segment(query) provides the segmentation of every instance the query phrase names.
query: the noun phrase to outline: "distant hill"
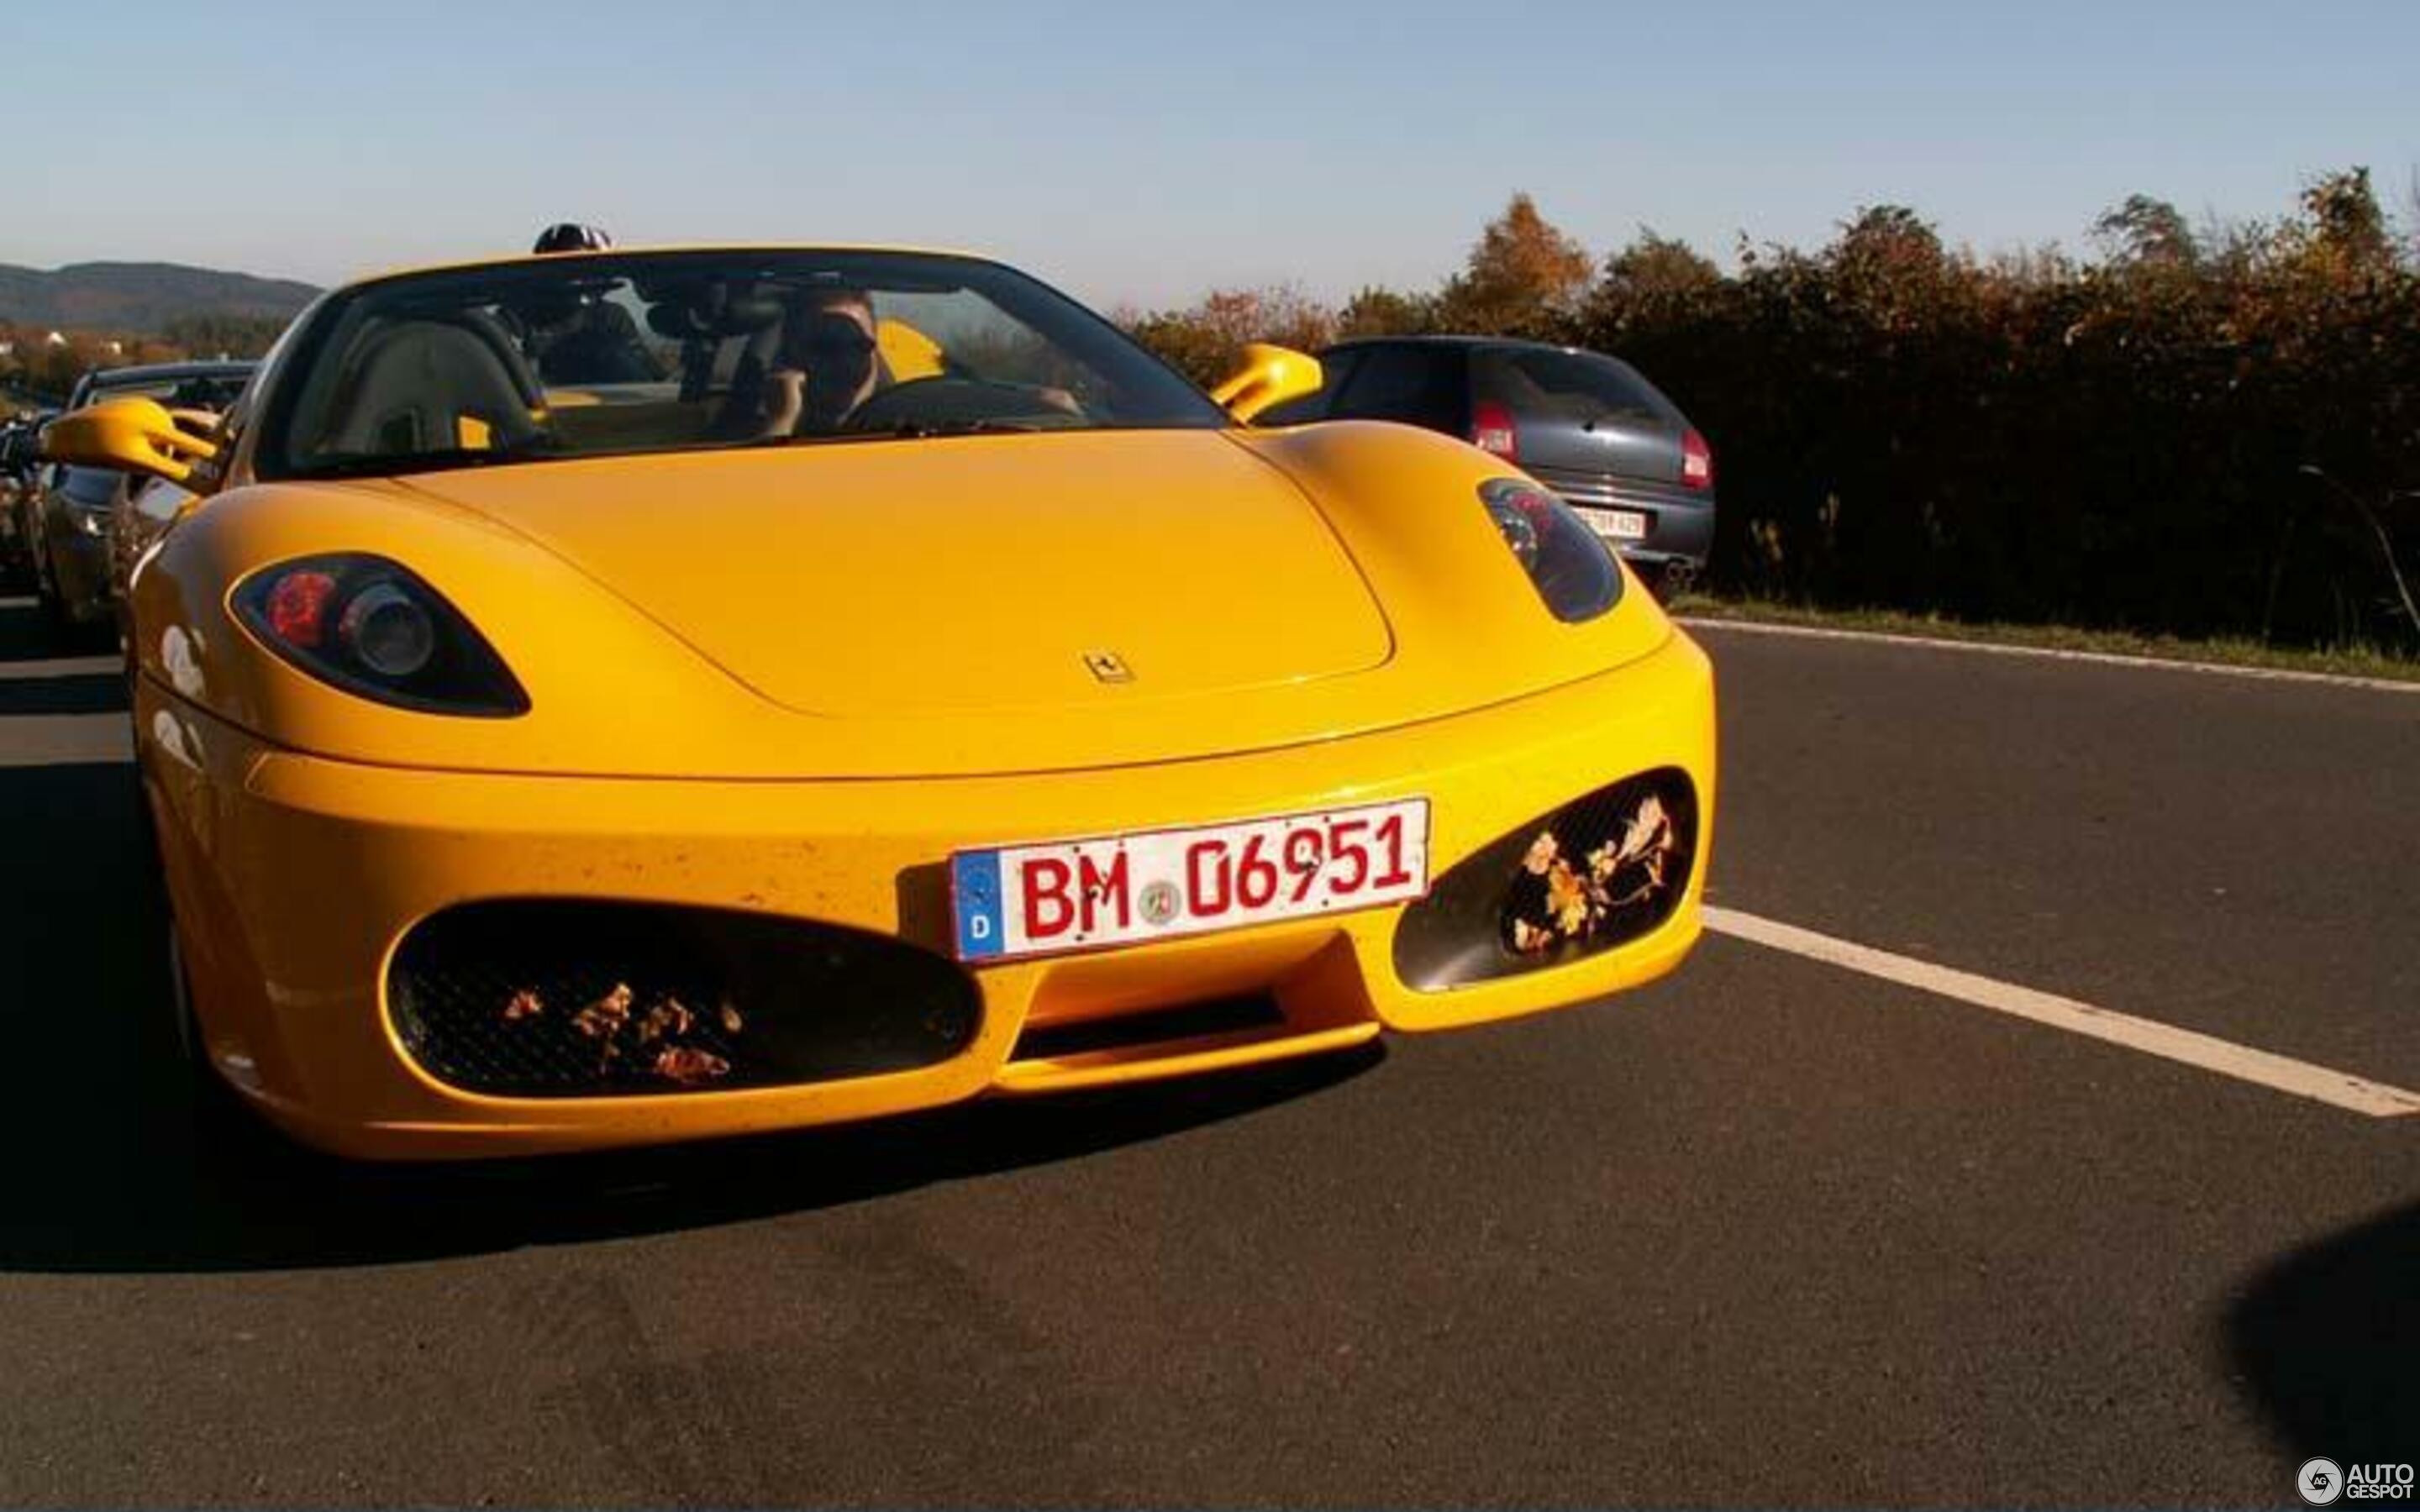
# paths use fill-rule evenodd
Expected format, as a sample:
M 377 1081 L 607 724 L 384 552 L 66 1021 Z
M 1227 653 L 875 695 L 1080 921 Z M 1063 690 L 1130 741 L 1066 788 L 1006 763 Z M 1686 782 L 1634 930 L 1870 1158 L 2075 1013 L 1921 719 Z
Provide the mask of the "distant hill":
M 143 333 L 160 332 L 170 319 L 198 316 L 287 316 L 319 292 L 312 285 L 166 263 L 85 262 L 48 271 L 0 263 L 0 323 Z

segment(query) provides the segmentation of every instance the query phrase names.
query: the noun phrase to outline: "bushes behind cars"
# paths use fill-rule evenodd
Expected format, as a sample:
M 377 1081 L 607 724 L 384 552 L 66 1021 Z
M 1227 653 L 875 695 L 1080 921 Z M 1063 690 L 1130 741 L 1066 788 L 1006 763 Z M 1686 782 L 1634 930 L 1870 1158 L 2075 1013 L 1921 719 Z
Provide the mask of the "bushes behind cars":
M 2318 179 L 2285 221 L 2192 232 L 2171 208 L 2138 196 L 2096 227 L 2104 255 L 2086 263 L 2055 251 L 1985 259 L 1943 248 L 1932 228 L 1900 207 L 1867 208 L 1819 251 L 1742 247 L 1735 272 L 1650 232 L 1610 258 L 1585 294 L 1542 290 L 1527 304 L 1487 301 L 1497 325 L 1621 355 L 1651 375 L 1704 428 L 1723 460 L 1725 508 L 1710 570 L 1714 587 L 1822 603 L 2287 641 L 2420 646 L 2405 598 L 2420 582 L 2420 268 L 2393 237 L 2362 169 Z M 1369 290 L 1330 318 L 1342 329 L 1473 329 L 1475 266 L 1431 296 Z M 1212 360 L 1202 332 L 1177 314 L 1152 316 L 1138 329 L 1196 363 Z M 1289 327 L 1309 323 L 1296 295 L 1281 306 Z

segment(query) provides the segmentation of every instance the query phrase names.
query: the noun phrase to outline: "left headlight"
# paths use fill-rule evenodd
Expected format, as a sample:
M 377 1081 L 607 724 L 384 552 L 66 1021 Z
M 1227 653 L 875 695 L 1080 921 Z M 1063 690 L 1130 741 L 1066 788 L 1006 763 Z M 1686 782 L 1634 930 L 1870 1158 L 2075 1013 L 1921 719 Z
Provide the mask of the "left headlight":
M 461 613 L 410 570 L 392 561 L 364 553 L 302 558 L 257 571 L 238 584 L 231 602 L 238 618 L 268 647 L 305 673 L 360 697 L 421 712 L 501 718 L 528 713 L 531 701 L 495 652 Z
M 1624 576 L 1606 545 L 1559 498 L 1524 478 L 1496 478 L 1480 485 L 1480 496 L 1503 538 L 1550 609 L 1562 622 L 1578 623 L 1597 618 L 1612 609 L 1621 596 Z

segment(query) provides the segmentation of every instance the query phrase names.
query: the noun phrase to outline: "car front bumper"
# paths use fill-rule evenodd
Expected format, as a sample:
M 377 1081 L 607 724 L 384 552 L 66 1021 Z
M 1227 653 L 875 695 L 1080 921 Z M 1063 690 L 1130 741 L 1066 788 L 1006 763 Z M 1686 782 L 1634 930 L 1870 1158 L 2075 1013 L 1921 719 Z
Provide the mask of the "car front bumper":
M 1199 1072 L 1347 1046 L 1388 1031 L 1444 1029 L 1583 1001 L 1650 980 L 1675 966 L 1696 940 L 1712 825 L 1714 728 L 1711 664 L 1679 632 L 1641 661 L 1549 692 L 1443 721 L 1233 759 L 1022 777 L 881 781 L 721 782 L 496 775 L 382 768 L 335 762 L 267 746 L 147 682 L 137 690 L 136 730 L 207 1057 L 264 1115 L 306 1143 L 358 1158 L 523 1154 L 754 1132 L 887 1115 L 985 1095 L 1037 1092 Z M 1684 773 L 1698 810 L 1683 896 L 1647 933 L 1568 963 L 1428 991 L 1406 985 L 1394 965 L 1403 904 L 1104 950 L 970 967 L 981 1012 L 964 1046 L 931 1066 L 792 1085 L 570 1098 L 484 1095 L 437 1079 L 405 1047 L 391 1003 L 392 963 L 416 924 L 457 905 L 509 899 L 592 900 L 714 908 L 871 932 L 950 955 L 946 860 L 954 850 L 1424 796 L 1431 801 L 1431 877 L 1613 780 L 1658 768 Z M 1019 1051 L 1026 1032 L 1262 993 L 1282 1015 L 1278 1026 L 1064 1053 Z

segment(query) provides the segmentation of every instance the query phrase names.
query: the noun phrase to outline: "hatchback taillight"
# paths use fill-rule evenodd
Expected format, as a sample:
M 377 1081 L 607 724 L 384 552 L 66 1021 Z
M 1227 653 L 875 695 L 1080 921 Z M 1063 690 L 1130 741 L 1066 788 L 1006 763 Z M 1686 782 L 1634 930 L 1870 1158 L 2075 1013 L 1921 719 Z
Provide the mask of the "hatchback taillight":
M 1517 461 L 1518 444 L 1517 431 L 1511 410 L 1501 404 L 1488 401 L 1480 401 L 1474 405 L 1470 440 L 1479 448 L 1509 461 Z
M 1692 489 L 1710 489 L 1714 481 L 1714 461 L 1710 447 L 1700 433 L 1692 428 L 1686 430 L 1683 439 L 1682 483 Z

